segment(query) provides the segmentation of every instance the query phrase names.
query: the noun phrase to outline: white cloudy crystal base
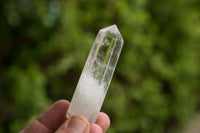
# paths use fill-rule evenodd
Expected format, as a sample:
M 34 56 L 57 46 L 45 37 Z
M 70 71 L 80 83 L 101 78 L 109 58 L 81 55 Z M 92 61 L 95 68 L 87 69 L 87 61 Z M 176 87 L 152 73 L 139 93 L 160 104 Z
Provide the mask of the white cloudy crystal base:
M 116 25 L 113 25 L 108 27 L 101 29 L 98 33 L 92 48 L 86 62 L 80 78 L 75 91 L 69 108 L 67 113 L 67 117 L 69 117 L 73 115 L 81 115 L 88 119 L 89 123 L 95 123 L 97 117 L 102 105 L 109 86 L 114 71 L 121 51 L 123 44 L 123 40 L 119 31 Z
M 73 97 L 75 97 L 70 105 L 70 107 L 68 113 L 69 116 L 79 114 L 87 118 L 89 122 L 94 123 L 96 120 L 98 114 L 102 105 L 104 97 L 104 86 L 98 84 L 97 80 L 96 80 L 90 76 L 83 73 L 81 76 L 79 81 L 82 81 L 78 83 L 76 90 Z

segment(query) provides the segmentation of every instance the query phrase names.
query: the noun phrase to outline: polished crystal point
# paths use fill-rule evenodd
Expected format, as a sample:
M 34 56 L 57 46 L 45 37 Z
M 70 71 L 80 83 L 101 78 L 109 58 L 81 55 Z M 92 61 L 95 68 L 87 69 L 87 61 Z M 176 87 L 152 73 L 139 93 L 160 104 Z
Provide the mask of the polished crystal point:
M 73 115 L 81 115 L 88 119 L 89 123 L 94 123 L 100 110 L 102 105 L 109 86 L 114 71 L 123 46 L 123 39 L 116 25 L 114 25 L 104 28 L 99 31 L 95 40 L 92 48 L 86 62 L 80 78 L 75 91 L 69 108 L 67 113 L 67 117 L 69 117 Z

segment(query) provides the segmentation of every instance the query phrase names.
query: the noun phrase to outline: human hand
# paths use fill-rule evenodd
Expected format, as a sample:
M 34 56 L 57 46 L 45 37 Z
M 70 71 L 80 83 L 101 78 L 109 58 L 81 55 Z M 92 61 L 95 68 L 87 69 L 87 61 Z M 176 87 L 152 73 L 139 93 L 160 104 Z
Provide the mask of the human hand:
M 108 116 L 104 113 L 100 112 L 98 116 L 95 124 L 89 124 L 89 123 L 84 117 L 77 115 L 78 116 L 73 116 L 69 119 L 66 118 L 66 113 L 68 109 L 70 103 L 68 101 L 64 100 L 59 100 L 50 107 L 35 120 L 21 131 L 19 133 L 65 133 L 105 133 L 108 128 L 110 124 L 110 120 Z

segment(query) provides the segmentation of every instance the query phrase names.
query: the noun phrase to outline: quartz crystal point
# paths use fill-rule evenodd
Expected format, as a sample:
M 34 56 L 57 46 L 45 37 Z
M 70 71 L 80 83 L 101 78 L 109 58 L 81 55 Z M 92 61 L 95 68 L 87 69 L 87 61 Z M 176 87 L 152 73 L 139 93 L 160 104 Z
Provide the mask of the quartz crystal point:
M 98 114 L 100 110 L 102 105 L 109 86 L 114 71 L 122 48 L 123 46 L 123 39 L 116 25 L 114 25 L 104 28 L 99 31 L 95 40 L 92 48 L 86 62 L 78 83 L 71 102 L 70 106 L 68 110 L 67 115 L 68 118 L 73 115 L 81 115 L 88 119 L 89 123 L 95 123 Z

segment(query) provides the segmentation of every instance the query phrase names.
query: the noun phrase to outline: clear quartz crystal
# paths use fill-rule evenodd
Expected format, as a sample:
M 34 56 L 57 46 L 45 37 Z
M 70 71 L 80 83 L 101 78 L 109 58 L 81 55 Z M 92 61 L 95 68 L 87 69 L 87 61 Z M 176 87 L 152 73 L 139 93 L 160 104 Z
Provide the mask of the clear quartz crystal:
M 101 29 L 98 33 L 92 48 L 88 57 L 80 78 L 75 91 L 69 108 L 67 113 L 67 117 L 69 117 L 73 115 L 81 115 L 88 119 L 89 123 L 94 123 L 100 110 L 102 105 L 109 86 L 114 71 L 122 48 L 123 46 L 123 39 L 116 25 L 114 25 Z

